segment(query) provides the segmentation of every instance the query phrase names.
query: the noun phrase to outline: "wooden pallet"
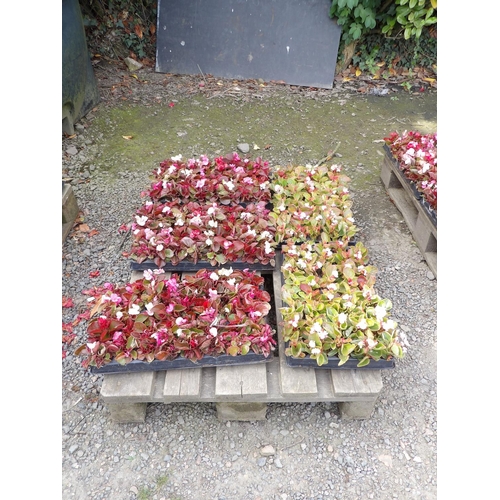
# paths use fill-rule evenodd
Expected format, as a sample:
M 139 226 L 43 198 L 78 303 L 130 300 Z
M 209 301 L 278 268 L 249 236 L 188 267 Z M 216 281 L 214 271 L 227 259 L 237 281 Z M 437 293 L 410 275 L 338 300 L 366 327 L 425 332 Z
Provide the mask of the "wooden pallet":
M 385 153 L 380 175 L 387 192 L 402 215 L 419 249 L 426 261 L 429 268 L 437 279 L 437 227 L 432 220 L 427 212 L 421 204 L 416 198 L 393 157 L 386 150 Z
M 100 396 L 115 422 L 144 422 L 148 403 L 203 402 L 215 402 L 219 420 L 265 420 L 267 403 L 292 402 L 304 403 L 326 401 L 338 403 L 342 418 L 349 419 L 365 419 L 370 417 L 383 386 L 380 370 L 329 370 L 287 366 L 285 359 L 281 326 L 281 271 L 272 272 L 272 278 L 275 301 L 274 306 L 278 328 L 279 355 L 265 364 L 242 365 L 128 373 L 104 374 Z M 140 278 L 142 273 L 135 271 L 132 275 L 132 280 Z

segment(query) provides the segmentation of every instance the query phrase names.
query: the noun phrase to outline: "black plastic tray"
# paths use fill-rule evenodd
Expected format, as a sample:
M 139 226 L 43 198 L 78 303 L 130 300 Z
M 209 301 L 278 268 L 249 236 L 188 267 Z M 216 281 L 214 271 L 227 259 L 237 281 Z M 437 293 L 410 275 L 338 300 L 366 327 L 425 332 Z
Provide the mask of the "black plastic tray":
M 304 358 L 295 358 L 290 356 L 286 356 L 286 365 L 292 367 L 337 370 L 349 370 L 356 369 L 366 371 L 364 370 L 377 369 L 390 369 L 395 368 L 395 362 L 393 359 L 389 360 L 378 360 L 380 361 L 371 360 L 368 365 L 361 367 L 357 367 L 359 360 L 352 358 L 348 359 L 343 365 L 338 366 L 339 361 L 340 361 L 338 357 L 334 357 L 328 358 L 328 363 L 319 366 L 316 361 L 308 356 Z
M 183 357 L 179 357 L 173 360 L 165 361 L 155 360 L 151 362 L 133 360 L 129 364 L 123 365 L 113 361 L 99 368 L 94 366 L 90 367 L 90 371 L 95 374 L 144 372 L 153 371 L 162 371 L 176 369 L 201 368 L 210 367 L 244 365 L 266 363 L 272 361 L 273 357 L 273 352 L 267 358 L 262 354 L 258 354 L 251 352 L 245 355 L 230 356 L 232 355 L 206 356 L 197 361 L 192 361 Z

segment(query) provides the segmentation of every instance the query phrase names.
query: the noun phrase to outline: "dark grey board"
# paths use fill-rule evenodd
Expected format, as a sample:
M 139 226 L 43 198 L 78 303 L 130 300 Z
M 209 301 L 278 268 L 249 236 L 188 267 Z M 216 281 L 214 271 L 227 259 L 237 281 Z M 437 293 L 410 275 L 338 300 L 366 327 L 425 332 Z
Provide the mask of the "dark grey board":
M 282 81 L 287 84 L 332 89 L 341 31 L 340 27 L 329 15 L 331 0 L 158 0 L 156 71 L 162 73 L 185 74 L 210 74 L 217 77 L 235 79 L 261 79 L 265 81 Z

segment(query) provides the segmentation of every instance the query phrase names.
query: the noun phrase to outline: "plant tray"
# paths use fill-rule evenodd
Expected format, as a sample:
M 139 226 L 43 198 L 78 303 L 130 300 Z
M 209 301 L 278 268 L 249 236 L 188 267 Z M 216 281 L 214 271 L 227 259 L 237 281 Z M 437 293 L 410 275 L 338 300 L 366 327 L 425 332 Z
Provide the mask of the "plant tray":
M 371 360 L 368 365 L 358 368 L 357 365 L 359 361 L 356 359 L 350 359 L 342 365 L 338 367 L 339 359 L 340 358 L 336 357 L 329 358 L 328 363 L 321 366 L 317 364 L 316 360 L 307 355 L 303 358 L 296 358 L 289 356 L 285 356 L 287 366 L 294 367 L 306 367 L 318 369 L 339 370 L 371 370 L 390 369 L 395 368 L 395 360 L 378 360 L 380 361 Z M 285 343 L 285 349 L 289 343 Z
M 226 354 L 218 356 L 203 356 L 200 360 L 194 361 L 181 357 L 169 361 L 165 360 L 163 361 L 155 360 L 151 362 L 139 361 L 135 360 L 125 365 L 121 365 L 115 361 L 113 361 L 99 368 L 94 367 L 90 367 L 91 372 L 96 374 L 145 372 L 170 370 L 175 369 L 183 369 L 213 367 L 258 364 L 270 362 L 273 358 L 272 354 L 267 357 L 262 354 L 258 354 L 251 352 L 245 355 L 232 356 Z
M 223 265 L 214 266 L 208 261 L 199 261 L 196 263 L 188 261 L 182 261 L 175 265 L 168 262 L 161 268 L 165 271 L 194 272 L 203 269 L 208 269 L 213 268 L 218 269 L 231 267 L 236 270 L 242 270 L 246 269 L 258 271 L 275 271 L 276 265 L 258 263 L 250 263 L 239 261 L 227 262 Z M 130 266 L 132 271 L 141 271 L 155 269 L 159 267 L 153 262 L 155 261 L 147 260 L 139 264 L 138 262 L 131 261 Z
M 415 186 L 404 174 L 399 167 L 399 164 L 392 154 L 389 148 L 385 144 L 384 149 L 385 153 L 380 174 L 381 179 L 389 196 L 397 208 L 401 213 L 420 251 L 424 257 L 432 273 L 437 279 L 437 215 L 427 204 L 423 202 L 419 193 L 420 198 L 417 198 Z

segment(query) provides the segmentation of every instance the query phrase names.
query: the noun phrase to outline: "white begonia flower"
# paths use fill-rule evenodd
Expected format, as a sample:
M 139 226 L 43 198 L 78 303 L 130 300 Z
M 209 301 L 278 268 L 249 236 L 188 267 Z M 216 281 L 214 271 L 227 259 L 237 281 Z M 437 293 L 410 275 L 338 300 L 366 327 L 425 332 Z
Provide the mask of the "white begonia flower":
M 175 223 L 175 225 L 182 226 L 184 225 L 184 220 L 182 218 L 178 218 Z
M 366 321 L 364 317 L 356 326 L 357 328 L 361 330 L 365 330 L 368 326 Z
M 268 182 L 266 181 L 260 184 L 260 188 L 261 190 L 265 190 L 267 188 L 268 184 Z
M 234 190 L 235 185 L 234 184 L 230 179 L 229 181 L 225 182 L 223 180 L 223 184 L 231 191 Z
M 135 216 L 137 224 L 140 226 L 144 226 L 149 217 L 145 216 L 139 216 L 137 215 Z
M 374 340 L 370 338 L 366 338 L 366 342 L 368 347 L 371 349 L 373 349 L 377 344 L 378 343 Z
M 233 270 L 231 266 L 229 269 L 225 269 L 223 268 L 218 271 L 219 275 L 222 276 L 230 276 L 233 272 Z
M 338 316 L 338 320 L 340 324 L 342 324 L 346 322 L 347 318 L 347 314 L 343 313 L 340 313 Z
M 191 219 L 191 223 L 198 226 L 202 224 L 202 219 L 197 215 Z
M 279 184 L 275 184 L 274 187 L 274 191 L 278 194 L 280 194 L 284 192 L 284 188 L 280 185 Z
M 269 241 L 265 241 L 265 248 L 264 250 L 266 254 L 272 253 L 273 251 L 273 249 Z
M 169 213 L 171 212 L 171 208 L 169 206 L 165 206 L 162 210 L 162 213 Z
M 286 209 L 285 205 L 284 204 L 283 202 L 278 208 L 278 210 L 283 211 L 287 210 Z
M 216 337 L 218 334 L 217 328 L 213 327 L 211 327 L 209 331 L 210 334 L 214 337 Z
M 213 207 L 209 207 L 207 211 L 208 216 L 209 215 L 213 215 L 215 212 L 215 208 Z
M 303 259 L 299 259 L 297 262 L 297 266 L 301 268 L 301 269 L 305 269 L 307 265 L 305 261 Z
M 138 315 L 140 312 L 141 311 L 139 306 L 138 304 L 134 304 L 129 308 L 128 313 L 128 314 L 132 316 L 134 315 Z
M 385 307 L 377 305 L 375 308 L 375 311 L 376 317 L 378 321 L 382 321 L 385 317 L 387 313 L 387 311 Z
M 156 247 L 156 250 L 159 251 L 163 250 L 164 246 L 162 244 L 158 244 Z
M 212 272 L 209 277 L 211 277 L 209 278 L 215 281 L 218 280 L 219 276 L 216 272 Z
M 211 246 L 213 242 L 212 241 L 212 240 L 208 238 L 205 240 L 205 244 L 208 246 Z
M 154 304 L 152 303 L 147 303 L 146 305 L 146 309 L 149 315 L 153 315 L 152 308 L 153 310 Z
M 236 281 L 235 278 L 230 278 L 232 279 L 227 280 L 227 283 L 232 286 L 234 286 Z
M 321 350 L 320 349 L 315 347 L 315 349 L 314 347 L 311 351 L 311 354 L 317 355 L 315 354 L 320 354 Z
M 309 347 L 314 348 L 316 345 L 315 341 L 311 339 L 309 342 Z
M 382 323 L 382 327 L 387 331 L 395 329 L 397 325 L 397 323 L 391 319 L 390 319 L 385 322 Z
M 97 341 L 96 341 L 92 343 L 88 343 L 86 344 L 89 349 L 91 350 L 95 348 L 97 344 Z
M 214 227 L 214 228 L 218 226 L 218 222 L 216 221 L 210 220 L 209 219 L 208 224 L 210 227 Z
M 123 312 L 121 311 L 117 311 L 116 315 L 117 319 L 121 319 L 123 315 Z
M 171 157 L 172 162 L 173 161 L 177 161 L 176 162 L 181 160 L 182 158 L 182 154 L 178 154 L 178 155 Z

